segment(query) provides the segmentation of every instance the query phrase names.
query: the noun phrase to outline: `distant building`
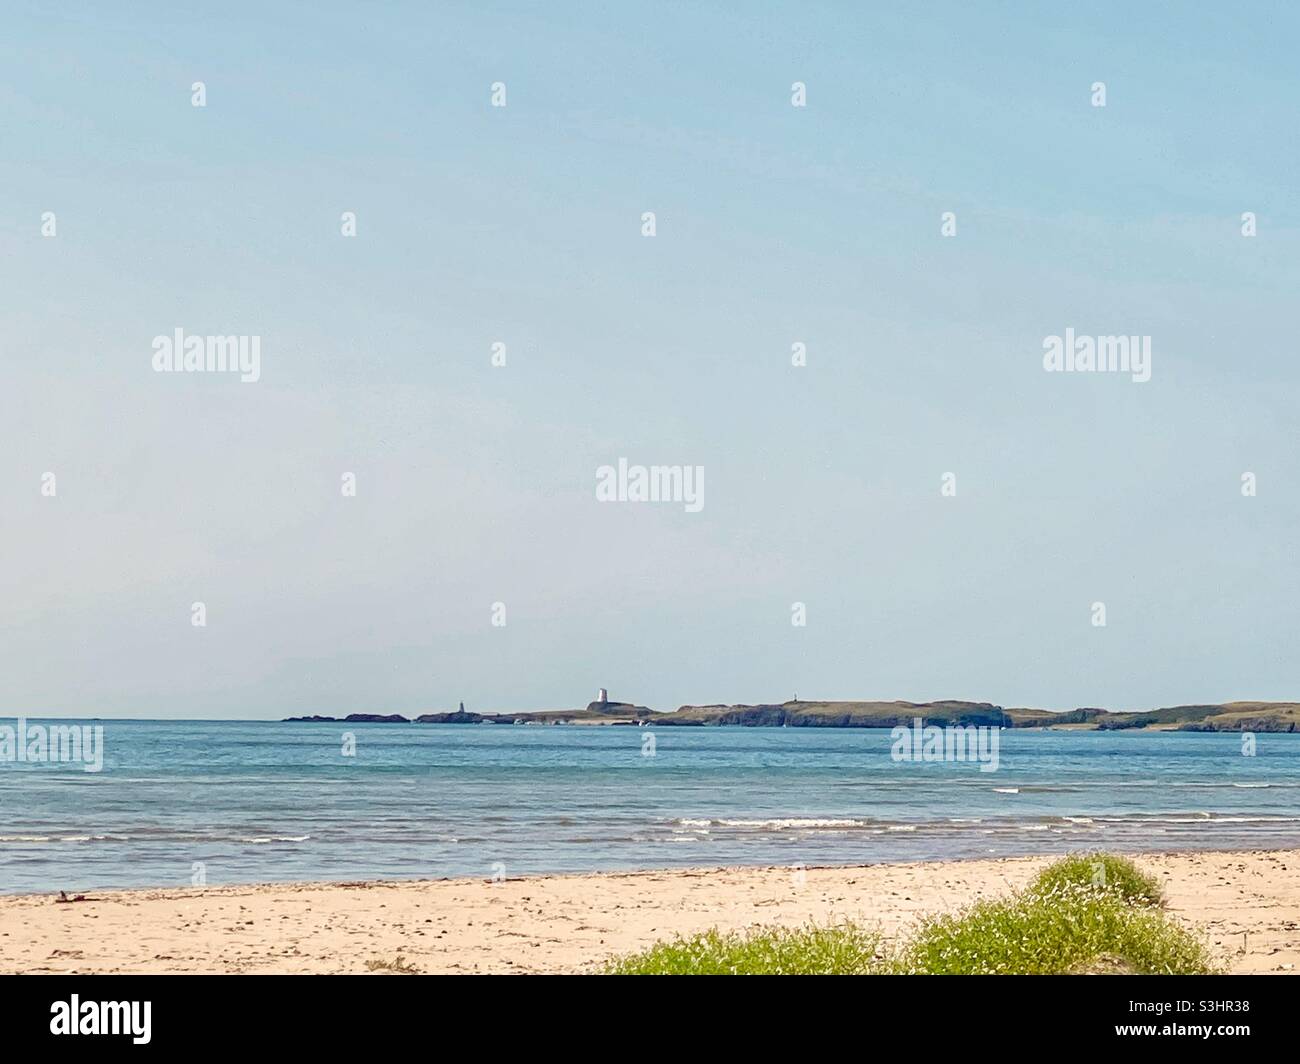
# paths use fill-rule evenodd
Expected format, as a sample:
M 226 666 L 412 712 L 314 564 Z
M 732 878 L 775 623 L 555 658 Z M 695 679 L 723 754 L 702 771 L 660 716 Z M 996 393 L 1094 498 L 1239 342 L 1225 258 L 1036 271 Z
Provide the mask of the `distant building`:
M 608 696 L 606 688 L 601 687 L 598 691 L 598 696 L 597 701 L 602 704 L 608 704 Z

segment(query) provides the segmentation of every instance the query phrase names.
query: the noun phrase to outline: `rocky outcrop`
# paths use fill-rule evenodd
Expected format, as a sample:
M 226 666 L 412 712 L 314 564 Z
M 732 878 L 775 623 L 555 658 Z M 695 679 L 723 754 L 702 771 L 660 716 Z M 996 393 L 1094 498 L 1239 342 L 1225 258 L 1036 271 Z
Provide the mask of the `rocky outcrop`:
M 778 727 L 787 725 L 789 717 L 783 705 L 717 705 L 713 706 L 683 706 L 673 713 L 660 715 L 654 720 L 655 725 L 682 726 L 725 726 Z
M 592 701 L 587 706 L 585 712 L 594 715 L 614 717 L 628 717 L 635 718 L 655 716 L 655 712 L 647 707 L 635 705 L 630 703 L 605 701 Z
M 1191 732 L 1300 732 L 1300 703 L 1247 702 L 1186 705 L 1136 712 L 1114 712 L 1090 706 L 1062 712 L 1025 708 L 1005 709 L 995 704 L 954 700 L 919 703 L 900 701 L 793 701 L 778 704 L 684 705 L 674 711 L 661 713 L 637 704 L 594 700 L 583 710 L 551 710 L 504 714 L 486 714 L 458 711 L 423 714 L 415 722 L 425 724 L 583 724 L 612 725 L 882 728 L 910 727 L 918 717 L 928 725 L 948 725 L 1023 728 L 1073 727 L 1106 730 L 1147 728 Z M 342 720 L 347 723 L 410 723 L 402 715 L 352 714 Z M 338 722 L 337 718 L 316 716 L 286 718 L 291 722 Z
M 356 713 L 341 719 L 337 717 L 313 715 L 309 716 L 285 718 L 283 722 L 305 722 L 318 723 L 322 722 L 339 723 L 410 723 L 409 718 L 396 714 L 383 715 L 379 714 L 366 714 Z
M 987 703 L 948 701 L 926 703 L 894 702 L 815 702 L 794 701 L 781 704 L 683 706 L 673 713 L 656 715 L 654 725 L 780 727 L 892 728 L 898 726 L 910 727 L 918 717 L 930 724 L 951 724 L 1008 727 L 1012 724 L 1002 707 Z
M 1270 733 L 1291 733 L 1299 730 L 1295 721 L 1268 718 L 1225 717 L 1212 718 L 1199 722 L 1183 724 L 1177 730 L 1187 732 L 1247 732 Z
M 462 709 L 454 712 L 448 712 L 425 714 L 415 717 L 415 723 L 428 724 L 475 724 L 480 723 L 487 719 L 484 715 L 472 712 L 467 712 Z

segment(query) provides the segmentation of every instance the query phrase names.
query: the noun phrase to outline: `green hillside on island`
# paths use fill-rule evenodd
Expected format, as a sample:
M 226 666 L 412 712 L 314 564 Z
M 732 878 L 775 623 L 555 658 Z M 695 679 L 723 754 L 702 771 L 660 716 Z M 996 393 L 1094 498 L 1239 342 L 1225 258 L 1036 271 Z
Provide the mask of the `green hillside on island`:
M 977 725 L 1024 729 L 1225 731 L 1294 732 L 1300 729 L 1300 703 L 1251 701 L 1176 706 L 1146 711 L 1113 711 L 1092 707 L 1061 711 L 1027 708 L 1005 708 L 991 703 L 950 700 L 920 703 L 901 701 L 789 701 L 780 704 L 686 705 L 665 713 L 636 704 L 595 700 L 582 709 L 508 713 L 442 712 L 419 715 L 414 724 L 605 725 L 796 727 L 883 728 L 910 726 L 917 717 L 929 724 Z M 394 714 L 353 714 L 341 720 L 350 723 L 412 723 L 408 718 Z M 294 722 L 335 721 L 331 717 L 287 718 Z

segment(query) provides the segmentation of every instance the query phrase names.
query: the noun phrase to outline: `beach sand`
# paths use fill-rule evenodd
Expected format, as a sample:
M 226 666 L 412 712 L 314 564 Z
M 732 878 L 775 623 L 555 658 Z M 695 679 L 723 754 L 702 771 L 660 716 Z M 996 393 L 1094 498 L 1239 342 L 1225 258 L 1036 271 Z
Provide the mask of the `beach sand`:
M 324 884 L 295 884 L 89 892 L 88 900 L 60 905 L 50 896 L 0 896 L 0 973 L 359 973 L 402 956 L 413 970 L 428 973 L 522 973 L 590 971 L 613 954 L 637 950 L 657 940 L 716 926 L 725 929 L 853 918 L 894 936 L 921 916 L 1022 887 L 1051 857 L 827 868 L 732 868 L 528 877 L 491 882 L 481 879 Z M 1140 855 L 1135 859 L 1164 882 L 1173 915 L 1204 930 L 1232 972 L 1293 973 L 1300 969 L 1300 850 Z

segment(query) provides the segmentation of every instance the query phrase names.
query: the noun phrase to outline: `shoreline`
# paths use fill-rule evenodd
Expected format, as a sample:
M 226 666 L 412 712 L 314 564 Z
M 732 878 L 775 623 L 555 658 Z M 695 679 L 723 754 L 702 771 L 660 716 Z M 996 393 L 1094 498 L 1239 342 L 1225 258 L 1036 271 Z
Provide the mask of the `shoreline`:
M 619 867 L 577 871 L 545 870 L 508 875 L 500 882 L 515 882 L 588 878 L 599 879 L 655 875 L 789 871 L 796 868 L 806 871 L 842 871 L 908 867 L 954 866 L 1035 861 L 1047 863 L 1077 854 L 1106 853 L 1122 855 L 1138 861 L 1199 855 L 1228 857 L 1246 854 L 1294 854 L 1300 871 L 1300 848 L 1286 847 L 1274 848 L 1242 845 L 1173 847 L 1154 850 L 1131 849 L 1118 845 L 1097 844 L 1063 851 L 1010 853 L 993 856 L 950 856 L 907 859 L 883 859 L 866 862 L 795 862 L 775 864 L 769 860 L 746 863 L 670 865 L 646 867 Z M 165 894 L 179 896 L 201 896 L 222 891 L 255 891 L 341 888 L 348 889 L 419 886 L 454 883 L 487 884 L 494 882 L 489 875 L 455 873 L 442 876 L 382 876 L 360 879 L 318 878 L 237 880 L 201 887 L 178 884 L 150 884 L 116 887 L 77 887 L 68 894 L 86 894 L 89 900 L 109 900 L 118 895 Z M 0 892 L 0 913 L 6 901 L 55 899 L 62 888 L 54 887 L 43 891 Z
M 496 881 L 472 878 L 238 884 L 200 888 L 149 888 L 92 892 L 82 901 L 59 905 L 52 894 L 0 895 L 0 973 L 364 973 L 402 958 L 412 970 L 424 973 L 583 972 L 597 969 L 613 955 L 639 950 L 658 940 L 715 927 L 730 931 L 755 925 L 858 920 L 895 937 L 926 916 L 1022 888 L 1053 856 L 860 865 L 720 867 L 524 876 Z M 1203 931 L 1232 973 L 1297 973 L 1300 964 L 1300 849 L 1136 853 L 1132 858 L 1164 883 L 1172 916 Z

